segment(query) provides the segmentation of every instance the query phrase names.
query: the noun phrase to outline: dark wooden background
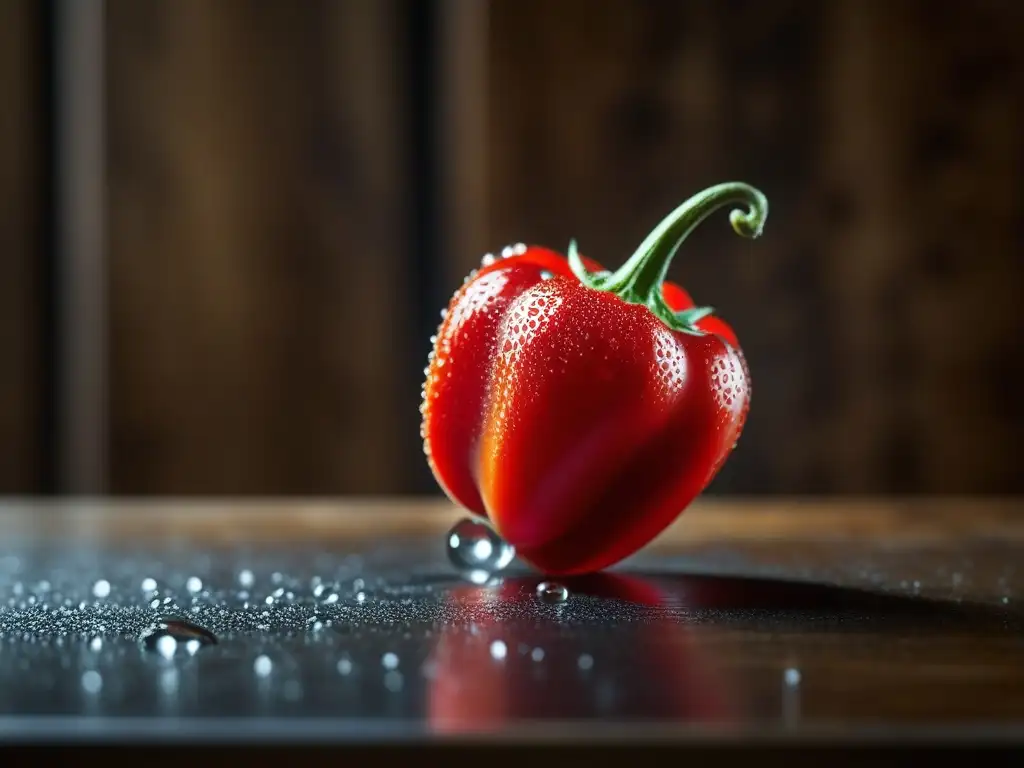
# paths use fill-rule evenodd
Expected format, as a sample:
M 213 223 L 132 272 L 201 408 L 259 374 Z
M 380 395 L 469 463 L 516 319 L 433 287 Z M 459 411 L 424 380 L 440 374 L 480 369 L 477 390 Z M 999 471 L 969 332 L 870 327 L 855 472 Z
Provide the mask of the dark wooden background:
M 711 490 L 723 493 L 1022 493 L 1021 306 L 1024 264 L 1024 10 L 1012 2 L 745 0 L 496 0 L 141 3 L 111 0 L 106 5 L 109 399 L 107 491 L 126 494 L 223 493 L 265 494 L 433 492 L 418 446 L 418 381 L 438 309 L 482 253 L 519 239 L 562 248 L 575 236 L 588 254 L 613 266 L 682 198 L 712 183 L 739 177 L 764 189 L 773 205 L 764 238 L 752 244 L 731 236 L 723 214 L 691 238 L 672 271 L 702 303 L 714 304 L 737 328 L 752 367 L 754 399 L 744 438 Z M 0 12 L 0 493 L 39 493 L 41 452 L 39 257 L 45 224 L 39 215 L 39 18 L 32 0 L 8 0 Z

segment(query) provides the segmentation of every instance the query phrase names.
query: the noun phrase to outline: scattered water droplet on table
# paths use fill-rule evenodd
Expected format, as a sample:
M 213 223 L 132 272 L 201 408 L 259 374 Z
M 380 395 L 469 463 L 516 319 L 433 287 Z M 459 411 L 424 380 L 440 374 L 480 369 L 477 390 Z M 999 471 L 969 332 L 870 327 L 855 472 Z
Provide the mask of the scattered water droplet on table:
M 566 587 L 558 583 L 545 581 L 538 584 L 536 590 L 537 597 L 544 602 L 555 604 L 565 602 L 569 596 L 569 592 Z
M 496 660 L 503 660 L 506 658 L 508 649 L 506 643 L 501 640 L 494 640 L 490 646 L 490 655 Z
M 254 660 L 253 668 L 256 675 L 260 677 L 265 677 L 269 676 L 273 668 L 273 664 L 270 658 L 265 655 L 260 655 Z
M 92 670 L 88 670 L 82 674 L 81 681 L 82 688 L 88 693 L 93 694 L 97 693 L 102 689 L 103 683 L 102 677 L 99 672 Z
M 140 635 L 140 641 L 146 650 L 154 651 L 167 658 L 173 657 L 180 646 L 191 654 L 197 652 L 200 647 L 217 643 L 219 639 L 215 635 L 204 628 L 189 621 L 178 618 L 169 617 L 160 619 Z
M 502 571 L 511 563 L 515 556 L 515 549 L 503 540 L 491 527 L 482 521 L 466 518 L 455 524 L 447 535 L 447 553 L 450 561 L 464 577 L 477 584 L 483 584 L 494 575 Z

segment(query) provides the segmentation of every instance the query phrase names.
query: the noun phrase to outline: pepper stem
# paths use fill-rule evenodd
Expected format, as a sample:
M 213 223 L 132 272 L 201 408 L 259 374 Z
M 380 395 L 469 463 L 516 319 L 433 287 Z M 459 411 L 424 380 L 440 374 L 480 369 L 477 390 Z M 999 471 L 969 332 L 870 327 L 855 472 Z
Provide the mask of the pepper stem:
M 668 215 L 646 238 L 627 261 L 616 272 L 594 274 L 587 271 L 573 241 L 568 250 L 569 265 L 576 276 L 587 287 L 614 293 L 626 302 L 646 305 L 661 319 L 674 329 L 693 332 L 695 322 L 713 312 L 709 307 L 691 308 L 678 313 L 671 310 L 664 301 L 662 287 L 673 258 L 686 237 L 709 216 L 721 208 L 733 204 L 747 204 L 748 210 L 734 209 L 729 216 L 734 232 L 746 238 L 756 238 L 761 234 L 768 212 L 768 200 L 758 189 L 741 182 L 728 182 L 711 187 L 693 196 Z

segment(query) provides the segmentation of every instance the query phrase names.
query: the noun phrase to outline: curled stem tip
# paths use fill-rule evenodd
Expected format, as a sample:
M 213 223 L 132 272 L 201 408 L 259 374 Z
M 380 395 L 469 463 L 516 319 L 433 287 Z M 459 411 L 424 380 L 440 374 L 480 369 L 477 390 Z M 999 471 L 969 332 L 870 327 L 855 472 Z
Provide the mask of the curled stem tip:
M 575 241 L 571 241 L 567 255 L 570 267 L 583 284 L 596 289 L 613 292 L 627 302 L 645 304 L 671 327 L 690 328 L 697 318 L 695 313 L 673 313 L 666 306 L 662 296 L 662 286 L 673 258 L 686 237 L 709 216 L 725 206 L 745 204 L 747 209 L 735 208 L 730 213 L 729 220 L 735 232 L 742 237 L 754 239 L 761 235 L 768 213 L 768 200 L 761 191 L 743 182 L 727 182 L 706 189 L 687 200 L 666 217 L 646 238 L 627 261 L 615 273 L 596 275 L 587 271 L 578 253 Z

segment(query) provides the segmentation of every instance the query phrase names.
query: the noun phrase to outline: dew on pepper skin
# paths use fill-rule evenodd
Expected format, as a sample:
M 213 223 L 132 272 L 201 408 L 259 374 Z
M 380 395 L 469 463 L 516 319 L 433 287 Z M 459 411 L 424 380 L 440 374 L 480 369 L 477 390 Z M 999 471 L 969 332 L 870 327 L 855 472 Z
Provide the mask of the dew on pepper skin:
M 477 584 L 484 583 L 507 567 L 515 557 L 515 549 L 503 540 L 490 526 L 481 521 L 465 518 L 454 525 L 446 536 L 446 549 L 449 560 L 462 576 Z
M 536 588 L 536 595 L 542 602 L 554 604 L 567 602 L 569 595 L 569 590 L 561 584 L 554 582 L 549 582 L 545 581 L 538 584 Z
M 501 252 L 502 258 L 507 258 L 524 254 L 526 252 L 527 248 L 526 244 L 520 242 L 515 244 L 504 247 Z

